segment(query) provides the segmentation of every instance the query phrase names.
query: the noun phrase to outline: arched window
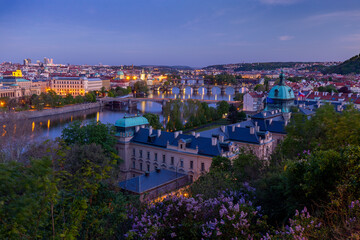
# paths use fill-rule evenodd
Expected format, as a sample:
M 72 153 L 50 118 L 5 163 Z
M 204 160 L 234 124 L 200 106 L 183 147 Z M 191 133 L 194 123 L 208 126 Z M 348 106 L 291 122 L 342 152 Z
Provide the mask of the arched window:
M 277 88 L 275 91 L 275 97 L 278 97 L 279 93 L 279 90 Z

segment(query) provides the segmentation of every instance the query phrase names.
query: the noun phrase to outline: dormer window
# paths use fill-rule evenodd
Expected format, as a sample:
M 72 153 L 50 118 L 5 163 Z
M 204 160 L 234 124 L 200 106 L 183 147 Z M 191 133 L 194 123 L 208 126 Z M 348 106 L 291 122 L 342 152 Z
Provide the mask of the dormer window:
M 278 97 L 279 93 L 279 90 L 277 88 L 275 91 L 275 97 Z

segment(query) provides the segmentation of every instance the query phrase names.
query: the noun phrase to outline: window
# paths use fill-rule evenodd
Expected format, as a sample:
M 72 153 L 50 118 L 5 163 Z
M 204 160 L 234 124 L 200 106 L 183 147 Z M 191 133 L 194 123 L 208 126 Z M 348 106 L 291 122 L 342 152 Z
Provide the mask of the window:
M 193 169 L 193 161 L 190 161 L 190 169 Z
M 140 170 L 142 171 L 143 170 L 143 166 L 141 162 L 140 164 Z
M 174 165 L 174 157 L 171 157 L 171 165 Z
M 147 164 L 147 171 L 150 172 L 150 164 Z
M 180 167 L 183 167 L 184 164 L 182 163 L 184 163 L 183 159 L 180 159 Z
M 147 159 L 150 159 L 150 152 L 148 150 L 147 155 Z
M 134 160 L 133 163 L 133 167 L 135 170 L 136 166 L 135 168 L 136 164 Z
M 142 157 L 142 150 L 139 150 L 139 153 L 141 159 Z
M 155 161 L 157 161 L 157 153 L 154 154 L 155 158 Z
M 205 171 L 205 167 L 204 163 L 201 163 L 201 171 Z
M 166 156 L 164 154 L 163 156 L 162 160 L 163 158 L 162 162 L 165 163 L 166 163 Z
M 133 148 L 132 155 L 133 156 L 135 156 L 135 148 Z

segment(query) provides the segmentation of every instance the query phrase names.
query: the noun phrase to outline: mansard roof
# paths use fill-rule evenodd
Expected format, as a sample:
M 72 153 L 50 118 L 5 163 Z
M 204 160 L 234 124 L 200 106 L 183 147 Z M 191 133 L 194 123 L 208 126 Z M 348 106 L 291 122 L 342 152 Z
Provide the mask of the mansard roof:
M 208 156 L 217 156 L 221 154 L 221 148 L 218 142 L 214 145 L 212 145 L 212 139 L 207 137 L 202 137 L 200 136 L 196 137 L 192 135 L 180 134 L 175 138 L 175 133 L 162 131 L 160 135 L 157 134 L 155 129 L 151 135 L 149 133 L 149 128 L 140 128 L 138 132 L 135 133 L 131 141 L 137 143 L 149 145 L 156 147 L 166 148 L 168 144 L 172 146 L 178 146 L 178 142 L 181 141 L 186 143 L 186 148 L 193 149 L 198 149 L 198 154 Z
M 149 173 L 148 176 L 145 174 L 120 182 L 119 185 L 122 188 L 129 191 L 140 194 L 170 182 L 183 177 L 187 175 L 182 173 L 166 170 L 167 169 L 162 169 L 159 171 L 154 171 Z

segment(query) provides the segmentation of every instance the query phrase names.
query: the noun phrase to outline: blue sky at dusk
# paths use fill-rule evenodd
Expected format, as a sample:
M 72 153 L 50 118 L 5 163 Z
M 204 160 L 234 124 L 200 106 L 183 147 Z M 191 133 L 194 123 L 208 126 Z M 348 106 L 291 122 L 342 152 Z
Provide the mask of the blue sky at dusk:
M 341 61 L 360 53 L 360 0 L 203 0 L 71 0 L 49 0 L 45 1 L 33 0 L 0 0 L 0 62 L 6 61 L 19 62 L 28 57 L 35 61 L 47 57 L 54 58 L 54 63 L 86 64 L 133 65 L 185 65 L 199 67 L 215 64 L 247 62 L 290 61 Z

